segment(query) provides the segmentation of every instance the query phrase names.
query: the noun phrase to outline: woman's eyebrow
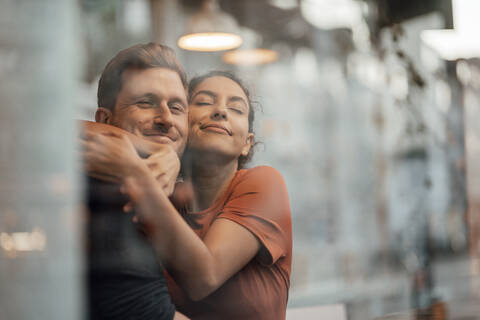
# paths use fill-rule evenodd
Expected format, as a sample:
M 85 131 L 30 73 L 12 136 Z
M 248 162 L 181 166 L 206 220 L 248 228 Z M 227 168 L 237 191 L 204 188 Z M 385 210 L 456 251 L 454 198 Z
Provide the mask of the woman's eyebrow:
M 193 97 L 192 99 L 196 97 L 196 96 L 200 94 L 204 94 L 209 96 L 215 99 L 217 98 L 217 96 L 214 92 L 207 90 L 201 90 L 197 92 L 196 92 Z

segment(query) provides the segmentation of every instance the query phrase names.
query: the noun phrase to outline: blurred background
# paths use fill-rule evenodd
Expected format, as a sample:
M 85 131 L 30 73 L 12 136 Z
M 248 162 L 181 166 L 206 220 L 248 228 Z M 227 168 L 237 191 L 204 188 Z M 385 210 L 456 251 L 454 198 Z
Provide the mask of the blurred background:
M 337 304 L 344 305 L 348 319 L 480 319 L 480 40 L 480 0 L 198 0 L 1 0 L 0 9 L 0 311 L 8 319 L 84 319 L 82 199 L 75 148 L 76 119 L 93 120 L 98 79 L 106 63 L 120 50 L 139 42 L 157 41 L 174 48 L 190 78 L 212 69 L 232 70 L 247 82 L 257 102 L 256 137 L 260 142 L 251 166 L 265 164 L 277 168 L 286 178 L 292 207 L 294 252 L 289 308 Z M 224 38 L 198 41 L 192 35 L 201 32 L 228 32 Z

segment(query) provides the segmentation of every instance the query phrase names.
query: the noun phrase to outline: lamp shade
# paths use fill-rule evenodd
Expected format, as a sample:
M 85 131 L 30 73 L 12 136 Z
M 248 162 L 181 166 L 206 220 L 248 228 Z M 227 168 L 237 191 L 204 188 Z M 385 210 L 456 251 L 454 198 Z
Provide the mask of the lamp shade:
M 177 43 L 180 48 L 193 51 L 217 51 L 230 50 L 239 47 L 243 41 L 239 31 L 238 25 L 233 17 L 221 11 L 216 0 L 205 0 L 202 4 L 200 11 L 195 14 L 188 20 L 185 34 L 179 38 Z
M 271 63 L 277 60 L 278 56 L 277 52 L 269 49 L 256 48 L 256 49 L 237 50 L 226 52 L 222 57 L 222 59 L 225 63 L 237 65 L 242 65 L 246 66 L 251 65 L 259 65 Z

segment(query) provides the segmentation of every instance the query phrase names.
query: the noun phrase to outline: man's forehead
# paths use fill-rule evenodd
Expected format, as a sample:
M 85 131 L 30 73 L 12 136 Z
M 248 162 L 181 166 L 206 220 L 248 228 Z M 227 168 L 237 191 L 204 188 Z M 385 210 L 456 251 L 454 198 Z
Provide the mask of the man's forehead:
M 130 91 L 143 91 L 148 89 L 153 90 L 157 90 L 165 94 L 172 93 L 181 94 L 182 96 L 186 96 L 186 91 L 179 75 L 176 71 L 168 68 L 155 67 L 155 68 L 140 69 L 138 68 L 130 68 L 124 71 L 122 75 L 123 84 L 122 89 L 127 89 Z

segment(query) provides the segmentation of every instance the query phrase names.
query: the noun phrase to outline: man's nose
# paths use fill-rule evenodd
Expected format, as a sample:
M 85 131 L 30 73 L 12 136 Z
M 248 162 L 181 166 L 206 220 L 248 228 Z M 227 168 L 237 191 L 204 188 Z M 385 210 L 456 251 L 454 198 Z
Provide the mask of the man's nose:
M 166 103 L 162 103 L 159 107 L 155 109 L 155 113 L 154 117 L 153 122 L 156 127 L 160 127 L 163 130 L 168 131 L 173 125 L 173 118 L 170 109 Z

